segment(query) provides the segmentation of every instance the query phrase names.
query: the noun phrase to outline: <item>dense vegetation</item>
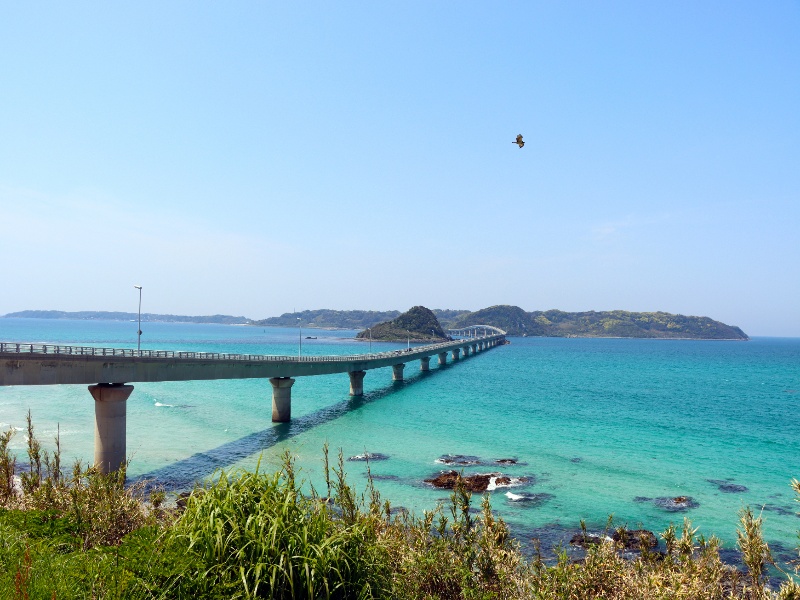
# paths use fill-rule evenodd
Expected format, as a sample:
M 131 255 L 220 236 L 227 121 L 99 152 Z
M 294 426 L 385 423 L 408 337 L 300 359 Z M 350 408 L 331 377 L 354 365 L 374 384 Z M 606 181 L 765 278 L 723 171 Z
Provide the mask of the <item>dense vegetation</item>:
M 778 590 L 769 590 L 766 577 L 772 556 L 761 534 L 761 520 L 747 507 L 740 514 L 739 544 L 744 572 L 721 563 L 717 539 L 698 537 L 689 520 L 662 533 L 663 552 L 638 539 L 639 553 L 622 553 L 626 536 L 635 535 L 622 528 L 588 546 L 584 560 L 572 561 L 563 550 L 548 564 L 538 551 L 530 560 L 523 557 L 503 521 L 494 517 L 487 494 L 476 512 L 471 495 L 459 480 L 448 503 L 417 518 L 392 508 L 369 483 L 359 496 L 346 481 L 341 451 L 337 465 L 329 470 L 327 447 L 323 451 L 327 490 L 305 494 L 288 453 L 281 473 L 219 472 L 213 482 L 194 490 L 183 510 L 163 508 L 164 492 L 151 491 L 145 503 L 144 487 L 124 488 L 124 472 L 105 476 L 76 464 L 71 478 L 61 474 L 58 449 L 50 455 L 42 450 L 29 419 L 28 455 L 31 467 L 21 475 L 22 494 L 13 480 L 15 458 L 7 450 L 13 431 L 0 436 L 0 599 L 63 598 L 274 598 L 527 599 L 759 599 L 800 600 L 800 588 L 788 575 Z M 800 482 L 792 481 L 793 488 L 800 494 Z M 583 528 L 584 543 L 590 539 Z
M 365 330 L 358 333 L 356 337 L 363 340 L 369 337 L 374 340 L 391 341 L 440 341 L 449 339 L 434 313 L 425 307 L 415 306 L 408 311 L 389 321 L 374 325 L 370 331 Z
M 676 315 L 664 312 L 594 311 L 571 313 L 555 310 L 527 312 L 516 306 L 500 305 L 461 315 L 447 326 L 459 327 L 477 323 L 492 325 L 502 328 L 511 336 L 588 337 L 666 338 L 685 339 L 724 339 L 747 340 L 747 336 L 740 328 L 715 321 L 707 317 Z

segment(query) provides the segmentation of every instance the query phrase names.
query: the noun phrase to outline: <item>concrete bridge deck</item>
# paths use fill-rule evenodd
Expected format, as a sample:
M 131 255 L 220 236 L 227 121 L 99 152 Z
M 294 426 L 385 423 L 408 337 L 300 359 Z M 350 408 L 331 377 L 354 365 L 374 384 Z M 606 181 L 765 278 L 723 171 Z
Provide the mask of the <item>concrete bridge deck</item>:
M 272 386 L 272 421 L 287 422 L 291 417 L 291 389 L 296 377 L 348 373 L 350 378 L 350 395 L 363 395 L 363 380 L 367 370 L 392 367 L 392 380 L 402 381 L 405 364 L 419 359 L 421 371 L 428 371 L 430 358 L 436 355 L 440 365 L 446 364 L 448 353 L 455 362 L 463 355 L 467 356 L 505 343 L 505 331 L 489 326 L 472 326 L 461 330 L 452 330 L 451 334 L 470 336 L 459 339 L 405 349 L 366 354 L 317 356 L 279 356 L 121 349 L 12 342 L 0 342 L 0 386 L 29 385 L 88 384 L 89 390 L 95 400 L 95 463 L 104 473 L 116 470 L 124 463 L 126 456 L 126 401 L 134 389 L 130 383 L 221 379 L 268 378 Z

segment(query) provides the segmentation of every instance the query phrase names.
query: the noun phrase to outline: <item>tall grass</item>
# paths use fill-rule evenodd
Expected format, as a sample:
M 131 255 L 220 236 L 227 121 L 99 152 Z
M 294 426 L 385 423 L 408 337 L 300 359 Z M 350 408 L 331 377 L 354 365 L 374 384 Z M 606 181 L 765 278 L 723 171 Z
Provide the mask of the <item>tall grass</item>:
M 372 598 L 386 596 L 386 574 L 389 570 L 386 554 L 376 542 L 374 529 L 359 511 L 343 511 L 344 518 L 336 518 L 328 504 L 315 496 L 308 498 L 303 495 L 296 481 L 292 459 L 285 455 L 283 471 L 273 475 L 242 471 L 229 474 L 221 473 L 216 482 L 196 491 L 191 497 L 185 511 L 168 535 L 168 543 L 186 543 L 187 551 L 199 560 L 191 570 L 183 574 L 179 586 L 204 594 L 233 598 Z M 348 487 L 337 499 L 340 506 L 351 506 L 352 496 Z

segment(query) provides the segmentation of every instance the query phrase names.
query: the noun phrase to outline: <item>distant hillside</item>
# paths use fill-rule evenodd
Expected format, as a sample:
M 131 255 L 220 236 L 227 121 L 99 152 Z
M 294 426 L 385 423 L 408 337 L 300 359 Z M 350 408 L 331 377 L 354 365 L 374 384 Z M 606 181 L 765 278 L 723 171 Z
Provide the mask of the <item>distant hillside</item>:
M 354 329 L 361 330 L 396 318 L 401 315 L 400 311 L 380 311 L 350 310 L 342 311 L 325 309 L 307 310 L 295 313 L 285 313 L 280 316 L 254 321 L 252 325 L 263 326 L 296 327 L 298 316 L 304 327 L 311 327 L 341 329 Z M 435 309 L 432 311 L 439 319 L 450 320 L 470 311 L 459 310 Z
M 748 336 L 739 328 L 704 317 L 677 315 L 663 312 L 595 311 L 572 313 L 557 310 L 526 312 L 517 306 L 496 306 L 459 316 L 447 327 L 459 327 L 471 324 L 485 324 L 497 326 L 507 331 L 510 336 L 583 337 L 668 338 L 678 339 L 719 339 L 748 340 Z
M 531 318 L 531 314 L 516 306 L 499 305 L 460 315 L 445 325 L 449 328 L 457 328 L 479 324 L 496 326 L 505 331 L 510 335 L 517 336 L 527 335 L 532 336 L 544 336 L 548 335 L 543 327 L 537 323 Z
M 390 341 L 439 341 L 448 339 L 447 335 L 441 326 L 435 314 L 425 307 L 416 306 L 392 320 L 371 326 L 371 333 L 365 329 L 357 334 L 357 339 L 365 339 L 369 337 L 373 340 Z
M 444 330 L 478 324 L 493 325 L 504 330 L 511 336 L 660 338 L 689 339 L 721 339 L 748 340 L 748 336 L 738 327 L 725 324 L 706 317 L 677 315 L 664 312 L 594 311 L 572 313 L 556 310 L 526 312 L 518 306 L 498 305 L 475 311 L 441 309 L 425 310 L 433 314 L 440 336 L 446 335 Z M 373 327 L 373 339 L 378 324 L 394 320 L 403 315 L 398 311 L 369 311 L 361 310 L 341 311 L 322 309 L 283 314 L 279 317 L 257 320 L 226 315 L 194 316 L 142 313 L 142 321 L 149 321 L 268 326 L 296 327 L 300 316 L 302 327 L 309 327 L 364 330 Z M 109 320 L 129 321 L 137 319 L 137 312 L 84 311 L 72 312 L 49 310 L 27 310 L 8 314 L 3 317 L 51 319 Z M 410 329 L 421 335 L 432 327 L 412 323 Z M 405 325 L 399 324 L 399 329 L 405 330 Z M 397 339 L 406 339 L 405 333 Z
M 384 321 L 393 319 L 400 315 L 400 311 L 375 311 L 357 310 L 341 311 L 325 309 L 318 310 L 307 310 L 295 313 L 285 313 L 278 317 L 273 317 L 252 322 L 258 326 L 295 327 L 299 324 L 296 319 L 300 318 L 303 327 L 310 327 L 344 329 L 362 329 Z
M 110 320 L 125 321 L 138 320 L 138 313 L 101 311 L 82 311 L 72 312 L 49 310 L 25 310 L 4 315 L 5 318 L 67 319 L 84 320 Z M 196 316 L 186 316 L 163 314 L 142 313 L 141 318 L 142 322 L 176 322 L 230 324 L 251 324 L 251 320 L 244 317 L 238 317 L 226 315 Z

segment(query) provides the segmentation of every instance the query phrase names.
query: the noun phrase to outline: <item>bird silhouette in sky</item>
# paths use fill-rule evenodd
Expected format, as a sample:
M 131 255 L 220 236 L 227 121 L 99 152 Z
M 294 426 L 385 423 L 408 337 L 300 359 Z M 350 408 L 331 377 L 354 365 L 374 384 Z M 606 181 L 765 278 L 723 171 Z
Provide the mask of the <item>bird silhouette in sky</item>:
M 517 144 L 521 149 L 524 145 L 524 143 L 522 134 L 518 134 L 516 137 L 516 141 L 511 143 Z

